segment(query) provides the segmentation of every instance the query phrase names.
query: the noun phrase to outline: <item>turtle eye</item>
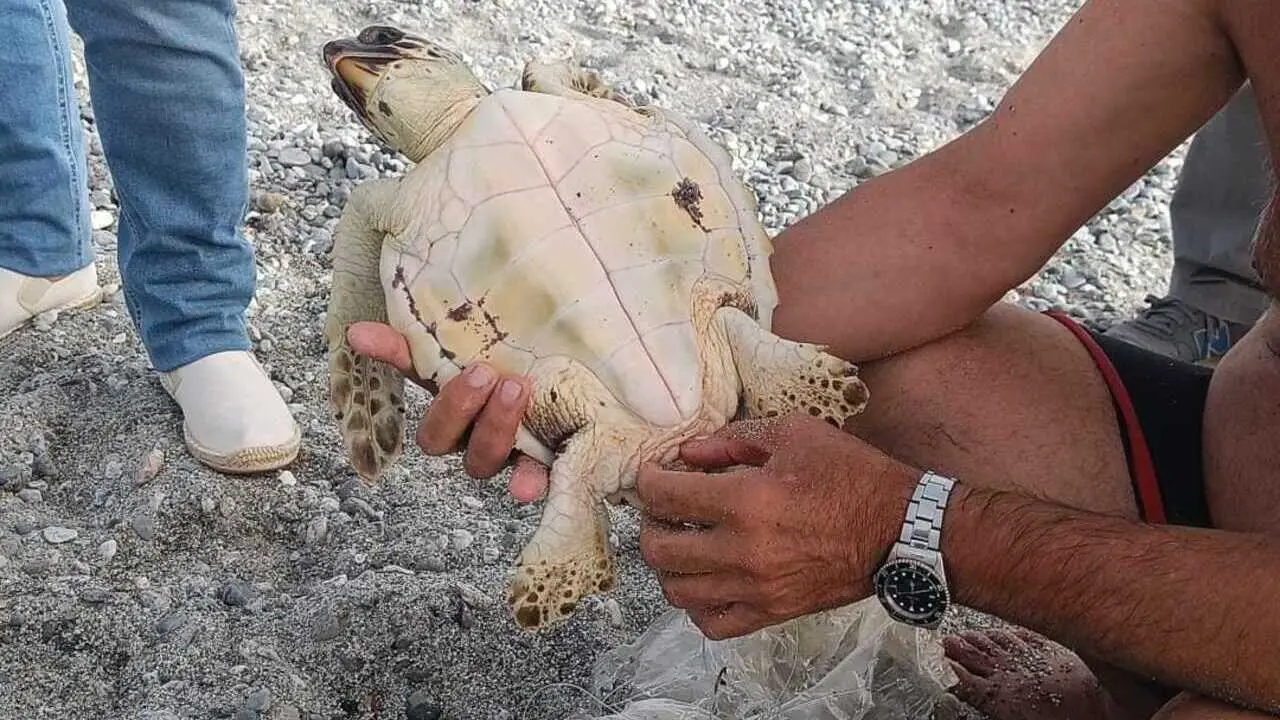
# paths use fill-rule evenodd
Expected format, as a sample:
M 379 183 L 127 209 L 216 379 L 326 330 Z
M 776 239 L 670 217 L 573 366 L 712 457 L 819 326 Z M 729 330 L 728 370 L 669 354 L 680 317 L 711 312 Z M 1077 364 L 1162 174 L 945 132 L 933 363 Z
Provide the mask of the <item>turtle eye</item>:
M 359 42 L 366 45 L 389 45 L 398 41 L 404 37 L 404 33 L 396 28 L 384 26 L 370 26 L 361 31 L 358 37 Z

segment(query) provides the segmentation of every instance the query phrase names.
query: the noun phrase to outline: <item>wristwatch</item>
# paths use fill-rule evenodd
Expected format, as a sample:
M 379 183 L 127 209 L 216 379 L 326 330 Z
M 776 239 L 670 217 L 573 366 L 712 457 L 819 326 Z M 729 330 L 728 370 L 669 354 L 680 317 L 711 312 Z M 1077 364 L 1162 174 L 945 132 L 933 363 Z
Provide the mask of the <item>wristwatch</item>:
M 900 536 L 874 577 L 874 586 L 877 597 L 893 619 L 913 626 L 932 629 L 940 624 L 950 604 L 950 598 L 940 548 L 940 536 L 944 511 L 955 480 L 929 471 L 923 474 L 910 501 Z

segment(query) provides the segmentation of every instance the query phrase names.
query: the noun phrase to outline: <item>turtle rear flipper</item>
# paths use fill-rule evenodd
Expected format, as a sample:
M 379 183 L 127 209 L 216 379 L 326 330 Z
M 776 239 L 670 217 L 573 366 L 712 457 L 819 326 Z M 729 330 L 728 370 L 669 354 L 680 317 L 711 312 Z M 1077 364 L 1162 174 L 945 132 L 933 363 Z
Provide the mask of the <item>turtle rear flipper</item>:
M 351 324 L 361 321 L 387 322 L 385 297 L 379 274 L 383 237 L 394 229 L 386 216 L 394 204 L 395 181 L 377 180 L 364 183 L 353 190 L 334 233 L 332 287 L 327 311 L 325 332 L 329 348 L 329 401 L 336 418 L 352 465 L 364 481 L 375 481 L 400 455 L 403 448 L 404 422 L 404 377 L 395 367 L 354 351 L 346 337 Z
M 532 372 L 535 389 L 524 424 L 544 446 L 557 448 L 550 467 L 548 491 L 538 527 L 519 556 L 516 571 L 509 585 L 508 602 L 517 624 L 528 631 L 544 629 L 570 617 L 582 598 L 612 590 L 616 581 L 615 561 L 608 544 L 609 514 L 604 499 L 633 484 L 626 478 L 634 476 L 641 447 L 652 435 L 633 413 L 620 403 L 590 370 L 575 360 L 561 357 L 547 359 Z

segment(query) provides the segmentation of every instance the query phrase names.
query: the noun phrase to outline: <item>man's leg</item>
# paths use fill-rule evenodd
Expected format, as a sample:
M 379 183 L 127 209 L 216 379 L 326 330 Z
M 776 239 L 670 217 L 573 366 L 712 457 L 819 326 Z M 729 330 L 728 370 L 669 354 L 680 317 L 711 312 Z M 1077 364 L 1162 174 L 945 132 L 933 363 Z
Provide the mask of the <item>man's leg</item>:
M 163 373 L 163 382 L 184 411 L 187 446 L 199 459 L 223 471 L 248 472 L 278 467 L 292 460 L 298 448 L 298 430 L 281 398 L 250 354 L 244 312 L 253 294 L 255 278 L 254 252 L 240 232 L 248 195 L 244 82 L 238 56 L 233 0 L 171 0 L 161 3 L 141 3 L 130 0 L 70 0 L 68 10 L 72 27 L 83 37 L 93 103 L 104 150 L 120 198 L 119 261 L 127 306 L 155 367 Z
M 90 237 L 84 144 L 68 49 L 68 26 L 62 0 L 0 0 L 0 28 L 6 38 L 0 49 L 0 163 L 0 337 L 10 334 L 39 312 L 94 302 L 99 296 Z
M 1252 86 L 1247 85 L 1193 137 L 1170 207 L 1175 261 L 1166 298 L 1149 298 L 1152 304 L 1135 319 L 1117 324 L 1108 334 L 1154 351 L 1191 362 L 1213 363 L 1244 335 L 1269 302 L 1251 265 L 1252 243 L 1270 188 L 1267 160 L 1268 151 Z
M 1009 305 L 998 305 L 973 326 L 931 344 L 863 366 L 861 372 L 874 398 L 865 413 L 857 418 L 852 431 L 893 455 L 915 465 L 955 475 L 967 483 L 1017 491 L 1084 510 L 1137 518 L 1139 514 L 1112 396 L 1086 349 L 1066 328 L 1053 319 Z M 1065 680 L 1078 684 L 1073 706 L 1006 701 L 1045 685 L 1044 678 L 1026 677 L 1015 669 L 986 684 L 984 711 L 996 718 L 1095 716 L 1104 717 L 1100 708 L 1109 708 L 1123 717 L 1150 717 L 1173 693 L 1147 685 L 1103 663 L 1091 662 L 1097 681 L 1075 657 L 1049 658 Z M 989 643 L 969 649 L 967 666 L 1014 664 L 1028 649 Z M 1099 697 L 1098 679 L 1111 697 Z
M 1198 696 L 1182 693 L 1169 702 L 1151 720 L 1262 720 L 1266 718 L 1274 718 L 1274 716 L 1245 710 Z

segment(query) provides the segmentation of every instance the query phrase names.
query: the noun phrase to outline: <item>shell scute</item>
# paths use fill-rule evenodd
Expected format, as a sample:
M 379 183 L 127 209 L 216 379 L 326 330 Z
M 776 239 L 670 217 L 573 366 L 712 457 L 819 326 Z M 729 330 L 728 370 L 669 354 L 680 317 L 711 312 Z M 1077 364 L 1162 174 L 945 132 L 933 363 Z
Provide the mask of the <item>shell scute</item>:
M 540 359 L 564 354 L 582 362 L 625 404 L 648 422 L 669 426 L 693 415 L 701 402 L 699 345 L 690 321 L 690 290 L 707 270 L 738 284 L 747 278 L 747 257 L 740 234 L 741 214 L 720 185 L 718 167 L 671 127 L 614 103 L 581 103 L 550 95 L 501 91 L 482 103 L 446 146 L 419 165 L 419 220 L 404 239 L 404 250 L 427 262 L 409 280 L 411 294 L 424 321 L 460 366 L 484 357 L 522 373 Z M 677 189 L 696 187 L 695 213 Z

